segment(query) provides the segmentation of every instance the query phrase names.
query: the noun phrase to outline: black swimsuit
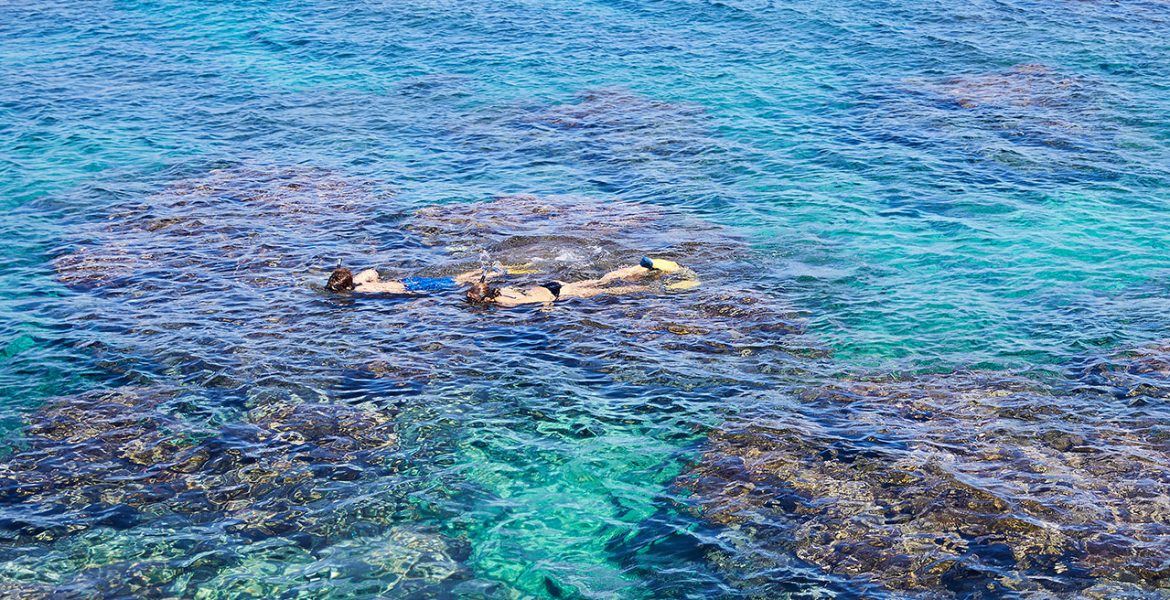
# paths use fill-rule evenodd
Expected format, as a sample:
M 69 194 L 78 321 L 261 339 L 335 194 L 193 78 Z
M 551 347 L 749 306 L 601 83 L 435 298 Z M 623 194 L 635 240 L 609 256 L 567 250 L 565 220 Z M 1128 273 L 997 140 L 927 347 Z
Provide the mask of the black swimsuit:
M 554 299 L 558 299 L 561 291 L 562 285 L 559 283 L 554 281 L 541 284 L 539 287 L 543 287 L 548 290 L 554 295 Z

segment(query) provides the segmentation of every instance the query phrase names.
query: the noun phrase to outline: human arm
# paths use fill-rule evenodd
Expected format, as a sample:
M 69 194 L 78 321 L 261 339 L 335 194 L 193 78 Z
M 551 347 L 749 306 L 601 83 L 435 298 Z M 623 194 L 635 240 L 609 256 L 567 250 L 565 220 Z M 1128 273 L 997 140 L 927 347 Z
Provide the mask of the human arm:
M 378 272 L 374 269 L 366 269 L 353 276 L 353 282 L 355 286 L 359 286 L 363 284 L 374 283 L 379 282 L 380 278 Z
M 511 287 L 500 288 L 492 301 L 498 305 L 506 307 L 512 307 L 526 304 L 551 303 L 557 300 L 558 296 L 544 286 L 539 286 L 523 290 Z
M 453 280 L 458 284 L 464 284 L 473 283 L 481 279 L 491 279 L 499 277 L 499 273 L 494 271 L 486 271 L 482 269 L 477 269 L 454 275 Z
M 354 292 L 363 293 L 404 294 L 408 292 L 404 284 L 398 281 L 381 281 L 377 271 L 373 269 L 366 269 L 354 276 Z
M 598 279 L 580 282 L 581 284 L 589 283 L 595 285 L 606 285 L 614 281 L 638 279 L 650 275 L 652 271 L 641 266 L 636 265 L 611 271 Z
M 354 291 L 359 293 L 405 294 L 409 292 L 406 288 L 400 281 L 375 281 L 355 285 Z
M 592 285 L 584 285 L 589 282 L 580 282 L 573 284 L 569 284 L 562 287 L 559 298 L 588 298 L 600 295 L 618 295 L 651 292 L 657 289 L 653 286 L 645 285 L 628 285 L 622 286 L 600 287 Z

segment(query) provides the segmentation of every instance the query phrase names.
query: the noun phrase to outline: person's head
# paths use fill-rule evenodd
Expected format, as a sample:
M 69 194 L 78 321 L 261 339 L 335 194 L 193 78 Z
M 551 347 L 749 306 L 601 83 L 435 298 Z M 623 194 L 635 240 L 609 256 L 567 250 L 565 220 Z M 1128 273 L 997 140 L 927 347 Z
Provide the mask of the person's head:
M 470 287 L 466 293 L 466 297 L 468 301 L 474 304 L 484 304 L 492 302 L 498 296 L 500 292 L 499 288 L 490 286 L 485 280 L 481 279 Z
M 346 268 L 338 268 L 332 272 L 326 285 L 326 289 L 333 292 L 338 292 L 351 291 L 355 289 L 352 272 Z

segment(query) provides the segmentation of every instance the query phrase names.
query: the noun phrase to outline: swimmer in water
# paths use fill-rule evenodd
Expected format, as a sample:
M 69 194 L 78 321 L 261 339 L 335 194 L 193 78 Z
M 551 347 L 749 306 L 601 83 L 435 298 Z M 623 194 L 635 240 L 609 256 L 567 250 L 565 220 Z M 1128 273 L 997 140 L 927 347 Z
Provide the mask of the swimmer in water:
M 617 295 L 653 291 L 656 287 L 644 284 L 610 285 L 620 281 L 634 281 L 681 271 L 683 267 L 671 261 L 643 257 L 639 265 L 614 270 L 597 279 L 568 283 L 553 281 L 527 289 L 489 286 L 486 280 L 482 278 L 471 286 L 466 295 L 468 301 L 474 304 L 495 304 L 506 308 L 525 304 L 550 303 L 569 298 L 587 298 L 600 295 Z M 686 281 L 691 285 L 671 285 L 668 289 L 685 289 L 694 286 L 694 279 Z
M 462 285 L 485 279 L 487 275 L 479 270 L 466 272 L 452 277 L 407 277 L 400 280 L 382 281 L 376 270 L 367 268 L 354 276 L 348 268 L 338 268 L 332 272 L 325 287 L 332 292 L 351 292 L 367 294 L 397 294 L 401 295 L 454 289 Z

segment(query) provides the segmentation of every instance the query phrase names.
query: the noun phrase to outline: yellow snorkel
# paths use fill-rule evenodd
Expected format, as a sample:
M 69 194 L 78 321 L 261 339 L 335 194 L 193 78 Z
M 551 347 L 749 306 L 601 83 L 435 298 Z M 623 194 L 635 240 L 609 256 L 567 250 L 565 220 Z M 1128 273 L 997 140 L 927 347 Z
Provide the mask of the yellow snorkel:
M 542 272 L 541 270 L 530 263 L 526 264 L 520 265 L 501 265 L 507 274 L 512 275 L 524 275 L 537 274 Z
M 701 284 L 696 275 L 691 269 L 683 267 L 675 262 L 663 259 L 657 259 L 646 256 L 643 256 L 639 264 L 644 268 L 654 271 L 658 271 L 667 274 L 677 274 L 684 279 L 665 285 L 665 289 L 671 291 L 682 291 L 692 289 L 697 287 Z
M 639 263 L 643 268 L 660 271 L 664 273 L 673 273 L 679 271 L 682 267 L 677 263 L 663 259 L 655 259 L 644 255 Z

